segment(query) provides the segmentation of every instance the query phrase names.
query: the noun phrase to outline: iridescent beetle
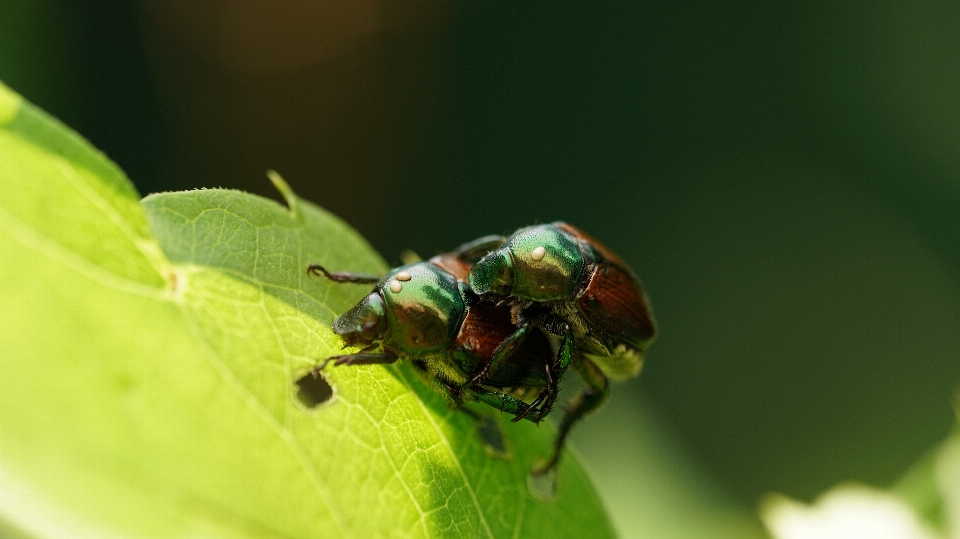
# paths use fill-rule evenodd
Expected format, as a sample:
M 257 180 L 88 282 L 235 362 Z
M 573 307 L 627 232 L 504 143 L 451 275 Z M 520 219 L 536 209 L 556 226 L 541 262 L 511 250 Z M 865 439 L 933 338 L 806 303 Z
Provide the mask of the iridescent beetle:
M 555 351 L 545 333 L 534 326 L 519 328 L 513 324 L 509 306 L 480 301 L 465 283 L 476 248 L 469 242 L 455 252 L 395 268 L 384 277 L 344 272 L 333 273 L 318 265 L 309 265 L 308 273 L 326 277 L 339 283 L 377 283 L 372 292 L 334 322 L 333 328 L 347 346 L 361 346 L 360 352 L 330 357 L 316 367 L 315 373 L 331 362 L 338 365 L 389 364 L 406 357 L 429 380 L 434 381 L 459 405 L 465 399 L 478 401 L 515 416 L 515 420 L 526 419 L 537 422 L 550 412 L 557 389 L 557 379 L 552 377 L 554 358 L 570 356 L 572 349 Z
M 589 387 L 571 400 L 561 424 L 555 448 L 561 447 L 573 424 L 603 403 L 608 396 L 608 377 L 617 380 L 635 376 L 641 371 L 645 352 L 656 336 L 656 323 L 647 298 L 638 280 L 622 259 L 597 240 L 569 224 L 557 222 L 523 228 L 507 238 L 493 236 L 477 240 L 475 250 L 490 250 L 469 271 L 468 282 L 473 291 L 483 297 L 510 306 L 514 322 L 520 329 L 531 325 L 563 338 L 562 350 L 573 350 L 570 358 L 558 358 L 557 362 L 571 363 Z M 547 468 L 556 462 L 547 462 Z

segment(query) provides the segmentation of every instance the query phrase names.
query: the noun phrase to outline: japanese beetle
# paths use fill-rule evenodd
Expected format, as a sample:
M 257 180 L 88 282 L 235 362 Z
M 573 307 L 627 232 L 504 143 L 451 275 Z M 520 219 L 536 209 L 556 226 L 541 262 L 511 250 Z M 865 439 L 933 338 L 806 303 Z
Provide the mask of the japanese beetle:
M 491 250 L 470 269 L 467 282 L 475 293 L 511 306 L 514 322 L 520 327 L 532 325 L 563 338 L 566 347 L 572 339 L 574 348 L 572 363 L 589 387 L 571 401 L 560 427 L 557 444 L 561 444 L 575 422 L 604 403 L 608 393 L 608 378 L 624 379 L 638 374 L 642 366 L 645 352 L 656 336 L 656 324 L 647 298 L 637 278 L 619 256 L 588 234 L 566 223 L 557 222 L 523 228 L 507 238 L 484 238 L 484 246 Z
M 326 277 L 339 283 L 376 283 L 373 291 L 333 322 L 333 328 L 347 346 L 360 346 L 360 352 L 329 357 L 315 368 L 315 373 L 331 362 L 336 365 L 389 364 L 406 357 L 428 381 L 435 382 L 458 406 L 465 399 L 476 400 L 515 416 L 514 421 L 525 418 L 537 423 L 550 412 L 558 390 L 557 382 L 569 360 L 555 368 L 556 357 L 570 357 L 572 350 L 555 352 L 546 334 L 535 326 L 519 328 L 513 324 L 509 306 L 480 301 L 466 284 L 473 247 L 478 242 L 470 242 L 453 253 L 437 256 L 429 261 L 412 263 L 395 268 L 382 278 L 372 275 L 330 272 L 318 265 L 309 265 L 308 273 Z M 481 253 L 490 250 L 481 245 Z

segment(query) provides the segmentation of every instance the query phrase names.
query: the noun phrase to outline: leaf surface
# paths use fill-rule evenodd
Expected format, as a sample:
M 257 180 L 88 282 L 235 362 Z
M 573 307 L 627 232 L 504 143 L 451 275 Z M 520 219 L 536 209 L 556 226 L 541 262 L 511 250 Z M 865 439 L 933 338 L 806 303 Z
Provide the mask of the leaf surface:
M 500 420 L 512 450 L 510 459 L 493 458 L 484 451 L 471 418 L 448 408 L 443 399 L 404 365 L 330 368 L 324 373 L 335 394 L 313 410 L 300 403 L 296 380 L 342 345 L 329 328 L 333 319 L 369 291 L 369 287 L 334 284 L 305 275 L 306 264 L 316 262 L 337 270 L 383 272 L 386 265 L 356 233 L 333 216 L 293 195 L 277 177 L 288 206 L 233 190 L 202 190 L 149 196 L 142 203 L 122 171 L 76 135 L 0 85 L 0 296 L 5 313 L 0 319 L 0 517 L 9 525 L 37 537 L 178 537 L 604 537 L 612 532 L 586 475 L 570 454 L 563 462 L 558 499 L 546 502 L 529 494 L 526 472 L 549 451 L 553 429 Z

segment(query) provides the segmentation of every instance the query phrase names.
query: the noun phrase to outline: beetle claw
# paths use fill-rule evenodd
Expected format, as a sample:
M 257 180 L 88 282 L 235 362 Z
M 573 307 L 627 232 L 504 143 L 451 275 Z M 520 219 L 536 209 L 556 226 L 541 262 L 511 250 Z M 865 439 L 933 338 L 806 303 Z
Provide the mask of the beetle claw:
M 326 366 L 333 358 L 328 358 L 316 366 L 310 371 L 314 378 L 316 378 L 319 376 L 319 372 L 325 368 Z
M 511 420 L 513 422 L 517 422 L 529 415 L 533 411 L 540 405 L 544 397 L 542 393 L 533 402 Z M 537 418 L 536 423 L 540 423 L 539 422 L 541 418 L 539 409 Z

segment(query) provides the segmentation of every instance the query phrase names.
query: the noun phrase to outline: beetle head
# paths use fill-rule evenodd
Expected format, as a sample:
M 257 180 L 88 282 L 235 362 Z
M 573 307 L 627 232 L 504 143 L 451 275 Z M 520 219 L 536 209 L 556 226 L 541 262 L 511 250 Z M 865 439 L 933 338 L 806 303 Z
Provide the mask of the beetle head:
M 386 311 L 383 299 L 378 292 L 374 291 L 364 298 L 351 309 L 336 319 L 333 325 L 334 332 L 341 337 L 346 345 L 367 345 L 376 340 L 382 339 L 387 329 Z
M 475 293 L 483 295 L 488 293 L 500 296 L 506 296 L 510 294 L 513 286 L 513 264 L 507 247 L 505 247 L 489 253 L 474 265 L 469 274 L 469 284 Z
M 519 230 L 508 239 L 505 246 L 487 255 L 474 266 L 469 277 L 469 284 L 477 294 L 489 293 L 500 296 L 510 296 L 538 301 L 567 300 L 574 294 L 585 266 L 586 261 L 575 238 L 555 225 L 536 225 Z

